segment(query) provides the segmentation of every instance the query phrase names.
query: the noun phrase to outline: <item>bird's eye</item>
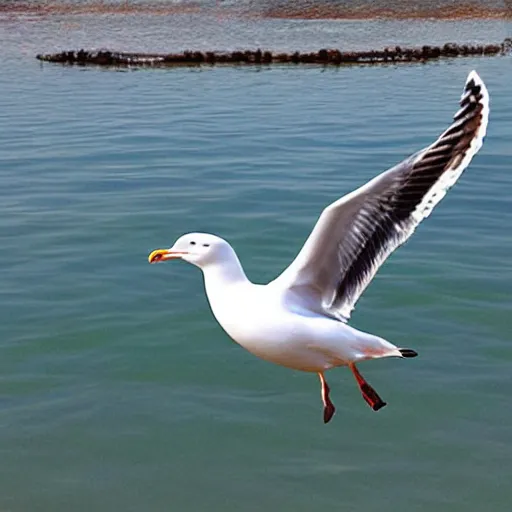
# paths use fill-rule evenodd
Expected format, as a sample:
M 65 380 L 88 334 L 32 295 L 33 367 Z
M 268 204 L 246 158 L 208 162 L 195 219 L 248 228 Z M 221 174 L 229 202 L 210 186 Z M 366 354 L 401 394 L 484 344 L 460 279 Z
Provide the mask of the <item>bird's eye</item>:
M 203 247 L 208 247 L 211 245 L 209 244 L 203 244 Z
M 196 242 L 195 241 L 191 241 L 190 244 L 191 245 L 196 245 Z

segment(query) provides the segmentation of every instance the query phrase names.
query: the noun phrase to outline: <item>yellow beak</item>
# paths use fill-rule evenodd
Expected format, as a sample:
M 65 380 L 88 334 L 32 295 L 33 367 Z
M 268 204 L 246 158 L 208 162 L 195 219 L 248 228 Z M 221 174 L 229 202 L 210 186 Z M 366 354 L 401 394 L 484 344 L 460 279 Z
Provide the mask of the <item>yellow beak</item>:
M 173 251 L 169 249 L 157 249 L 152 252 L 148 257 L 149 264 L 174 259 L 178 259 L 185 255 L 189 253 L 180 251 Z

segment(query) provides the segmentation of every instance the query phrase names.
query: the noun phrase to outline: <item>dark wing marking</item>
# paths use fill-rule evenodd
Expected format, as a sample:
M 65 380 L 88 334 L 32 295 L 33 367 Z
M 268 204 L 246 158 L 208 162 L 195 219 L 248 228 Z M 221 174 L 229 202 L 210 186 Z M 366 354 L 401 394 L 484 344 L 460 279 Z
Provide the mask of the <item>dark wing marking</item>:
M 359 189 L 333 203 L 325 209 L 303 248 L 295 260 L 275 282 L 283 284 L 290 289 L 300 289 L 319 302 L 320 310 L 343 321 L 347 321 L 356 302 L 387 257 L 410 237 L 419 223 L 430 214 L 432 210 L 456 181 L 482 145 L 486 131 L 489 109 L 489 98 L 484 83 L 474 71 L 469 74 L 460 103 L 460 108 L 454 117 L 454 122 L 433 144 L 380 175 Z

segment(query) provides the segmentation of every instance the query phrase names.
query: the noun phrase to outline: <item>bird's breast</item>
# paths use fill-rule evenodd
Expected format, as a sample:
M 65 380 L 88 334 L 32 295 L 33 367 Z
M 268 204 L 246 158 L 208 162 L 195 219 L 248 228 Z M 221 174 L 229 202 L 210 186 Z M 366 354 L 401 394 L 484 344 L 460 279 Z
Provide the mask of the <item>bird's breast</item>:
M 216 319 L 229 336 L 248 349 L 250 345 L 261 343 L 266 340 L 278 340 L 284 333 L 284 329 L 278 327 L 283 318 L 282 306 L 279 300 L 267 293 L 265 288 L 252 284 L 250 288 L 242 287 L 226 290 L 221 294 L 209 294 L 208 297 L 211 309 Z
M 209 294 L 210 306 L 215 317 L 224 330 L 234 341 L 253 354 L 267 361 L 291 368 L 306 371 L 321 371 L 336 364 L 336 358 L 317 350 L 312 350 L 311 346 L 316 340 L 315 328 L 317 323 L 288 308 L 282 296 L 265 287 L 260 288 L 254 285 L 248 291 L 241 289 L 224 290 L 220 293 Z M 333 324 L 338 323 L 328 319 L 322 320 Z

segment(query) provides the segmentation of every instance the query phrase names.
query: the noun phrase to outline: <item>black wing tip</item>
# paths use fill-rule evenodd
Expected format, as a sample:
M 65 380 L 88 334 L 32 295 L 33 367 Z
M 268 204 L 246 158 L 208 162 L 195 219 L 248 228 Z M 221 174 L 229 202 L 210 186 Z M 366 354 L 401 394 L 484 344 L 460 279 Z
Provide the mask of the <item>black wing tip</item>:
M 478 85 L 484 85 L 483 81 L 475 69 L 469 72 L 469 73 L 466 80 L 466 88 L 470 88 L 475 86 Z
M 485 84 L 481 78 L 475 70 L 473 70 L 468 74 L 461 99 L 461 105 L 463 102 L 463 100 L 469 96 L 475 96 L 478 102 L 487 107 L 488 107 L 489 97 L 487 89 Z
M 481 83 L 480 83 L 476 80 L 480 78 L 479 77 L 476 73 L 477 72 L 471 72 L 466 82 L 464 90 L 465 92 L 470 91 L 474 94 L 478 95 L 481 91 Z M 480 81 L 481 82 L 481 78 Z
M 469 141 L 472 148 L 472 155 L 476 154 L 482 145 L 486 133 L 489 115 L 489 95 L 486 87 L 483 81 L 474 69 L 468 75 L 466 80 L 459 104 L 460 108 L 453 117 L 454 122 L 443 134 L 438 141 L 446 140 L 450 136 L 458 137 L 456 134 L 462 132 L 466 134 L 473 132 L 473 135 Z
M 474 152 L 475 154 L 481 147 L 486 134 L 489 117 L 489 106 L 490 100 L 487 88 L 484 82 L 476 71 L 477 70 L 472 70 L 468 75 L 465 86 L 463 96 L 468 96 L 473 97 L 473 101 L 478 105 L 481 106 L 480 114 L 481 116 L 476 136 L 478 140 Z

